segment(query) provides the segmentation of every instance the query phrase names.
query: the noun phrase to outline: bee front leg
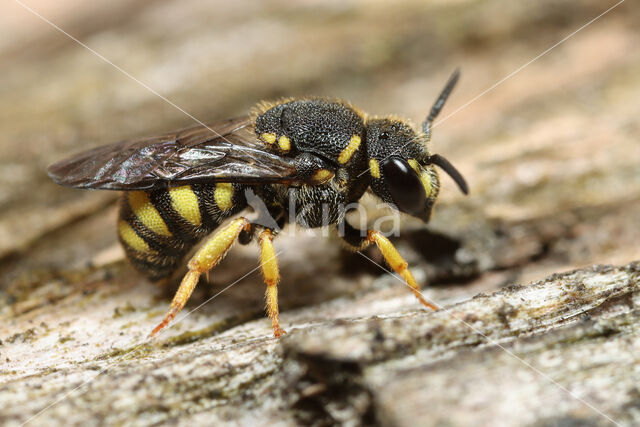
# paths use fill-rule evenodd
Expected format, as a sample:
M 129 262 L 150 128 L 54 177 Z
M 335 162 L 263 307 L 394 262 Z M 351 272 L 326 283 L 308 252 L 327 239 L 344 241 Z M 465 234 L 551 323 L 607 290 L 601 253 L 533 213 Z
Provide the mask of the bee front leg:
M 370 243 L 375 243 L 382 254 L 385 260 L 405 281 L 421 304 L 433 310 L 439 310 L 439 307 L 425 300 L 418 285 L 415 280 L 411 272 L 408 268 L 408 264 L 389 240 L 378 231 L 374 230 L 369 230 L 367 233 L 367 241 Z
M 264 229 L 259 235 L 260 251 L 260 259 L 263 276 L 267 287 L 265 296 L 268 315 L 272 322 L 273 334 L 277 338 L 286 333 L 280 326 L 279 322 L 278 291 L 277 287 L 280 280 L 280 276 L 279 271 L 276 254 L 273 244 L 274 234 L 272 230 L 268 229 Z
M 193 256 L 188 263 L 188 271 L 182 280 L 180 285 L 173 299 L 169 309 L 161 323 L 156 326 L 149 336 L 154 336 L 162 329 L 168 325 L 182 309 L 191 295 L 199 280 L 201 274 L 207 272 L 217 265 L 224 257 L 232 245 L 237 239 L 241 232 L 248 229 L 251 225 L 248 219 L 241 217 L 236 219 L 207 239 L 200 249 Z
M 345 231 L 342 237 L 349 246 L 358 251 L 362 250 L 369 246 L 371 243 L 375 243 L 389 266 L 403 278 L 421 304 L 433 310 L 439 310 L 438 306 L 427 301 L 423 296 L 420 288 L 408 267 L 408 263 L 404 259 L 399 253 L 393 244 L 381 233 L 375 230 L 368 230 L 365 237 L 361 236 L 361 232 L 345 222 L 339 226 Z

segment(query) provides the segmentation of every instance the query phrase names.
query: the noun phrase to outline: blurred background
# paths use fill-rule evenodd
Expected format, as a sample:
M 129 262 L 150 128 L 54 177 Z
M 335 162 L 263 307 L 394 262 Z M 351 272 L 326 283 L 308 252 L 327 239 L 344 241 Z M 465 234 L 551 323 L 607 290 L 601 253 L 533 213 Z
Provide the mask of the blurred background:
M 59 188 L 46 177 L 46 166 L 78 151 L 119 140 L 169 131 L 195 124 L 191 115 L 205 123 L 246 113 L 257 101 L 287 96 L 319 95 L 346 99 L 372 115 L 394 114 L 421 123 L 452 70 L 459 66 L 462 77 L 435 126 L 431 148 L 451 160 L 467 177 L 472 194 L 464 198 L 445 174 L 441 198 L 429 228 L 407 218 L 406 231 L 397 242 L 421 283 L 430 283 L 429 297 L 446 305 L 514 283 L 526 284 L 552 273 L 595 264 L 623 264 L 640 258 L 640 119 L 640 5 L 635 1 L 486 0 L 380 1 L 374 0 L 226 1 L 166 0 L 92 2 L 28 0 L 23 3 L 10 0 L 3 2 L 0 19 L 0 287 L 2 322 L 0 330 L 8 360 L 2 375 L 16 389 L 24 377 L 63 365 L 72 367 L 129 345 L 132 337 L 144 337 L 167 306 L 171 290 L 158 289 L 133 272 L 124 261 L 115 237 L 116 194 Z M 294 238 L 284 233 L 275 245 L 282 250 L 282 306 L 285 325 L 343 317 L 371 316 L 415 307 L 408 292 L 377 266 L 357 255 L 346 253 L 332 239 Z M 261 309 L 262 285 L 255 273 L 222 297 L 225 301 L 198 311 L 168 335 L 205 330 L 202 336 L 214 336 L 213 323 L 226 330 L 259 325 L 259 333 L 269 333 Z M 256 247 L 237 248 L 213 275 L 214 286 L 196 291 L 195 304 L 244 274 L 256 263 Z M 42 407 L 51 394 L 43 392 L 14 406 L 13 420 Z M 337 303 L 323 312 L 317 304 Z M 381 262 L 374 250 L 366 255 Z M 46 19 L 69 34 L 59 32 Z

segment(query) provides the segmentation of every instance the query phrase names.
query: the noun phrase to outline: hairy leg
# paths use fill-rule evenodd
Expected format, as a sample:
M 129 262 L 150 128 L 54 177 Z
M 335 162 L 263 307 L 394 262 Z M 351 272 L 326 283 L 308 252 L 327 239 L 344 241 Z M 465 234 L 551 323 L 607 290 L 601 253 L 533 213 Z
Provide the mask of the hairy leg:
M 378 231 L 372 230 L 367 231 L 366 235 L 360 230 L 353 227 L 345 221 L 338 226 L 342 232 L 341 236 L 345 243 L 354 251 L 361 251 L 374 242 L 382 254 L 385 260 L 391 267 L 391 268 L 403 278 L 421 304 L 433 310 L 440 309 L 436 305 L 425 300 L 421 293 L 421 291 L 412 274 L 408 268 L 408 264 L 389 240 Z
M 385 260 L 393 269 L 397 273 L 403 278 L 421 304 L 433 310 L 438 310 L 439 307 L 425 300 L 421 293 L 420 288 L 416 282 L 411 272 L 408 268 L 408 264 L 389 240 L 378 231 L 372 230 L 367 231 L 367 242 L 371 243 L 375 243 L 382 254 Z
M 234 220 L 226 226 L 208 238 L 203 245 L 194 255 L 188 263 L 188 271 L 182 280 L 180 285 L 173 299 L 169 309 L 161 323 L 156 326 L 149 336 L 154 336 L 171 322 L 187 302 L 199 280 L 201 274 L 207 272 L 217 265 L 224 257 L 241 232 L 250 226 L 249 220 L 243 217 Z
M 267 286 L 265 297 L 268 314 L 272 322 L 272 327 L 276 338 L 281 336 L 287 332 L 280 328 L 279 319 L 278 296 L 278 285 L 280 278 L 276 254 L 273 244 L 274 235 L 272 230 L 266 229 L 259 234 L 260 252 L 260 259 L 264 280 Z

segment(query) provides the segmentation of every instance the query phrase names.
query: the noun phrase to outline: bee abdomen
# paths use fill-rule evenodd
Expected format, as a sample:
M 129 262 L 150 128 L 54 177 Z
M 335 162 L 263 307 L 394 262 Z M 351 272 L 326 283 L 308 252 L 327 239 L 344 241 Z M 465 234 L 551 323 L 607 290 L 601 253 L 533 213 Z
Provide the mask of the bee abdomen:
M 217 184 L 196 184 L 149 191 L 131 191 L 123 194 L 118 225 L 118 235 L 127 255 L 134 267 L 152 280 L 157 280 L 170 276 L 181 264 L 186 254 L 206 235 L 213 231 L 222 221 L 245 207 L 246 203 L 241 186 L 237 184 L 219 183 Z

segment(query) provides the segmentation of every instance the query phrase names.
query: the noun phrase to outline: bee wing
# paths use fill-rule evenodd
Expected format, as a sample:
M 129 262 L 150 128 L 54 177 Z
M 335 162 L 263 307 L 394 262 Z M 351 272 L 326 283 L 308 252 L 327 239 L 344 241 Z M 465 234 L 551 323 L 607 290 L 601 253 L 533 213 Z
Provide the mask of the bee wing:
M 115 190 L 139 190 L 165 186 L 169 183 L 182 184 L 197 182 L 282 183 L 296 184 L 301 183 L 297 178 L 293 159 L 267 151 L 264 143 L 256 139 L 252 119 L 247 116 L 203 126 L 198 126 L 159 136 L 121 142 L 92 149 L 52 165 L 48 169 L 49 176 L 58 184 L 70 187 Z

